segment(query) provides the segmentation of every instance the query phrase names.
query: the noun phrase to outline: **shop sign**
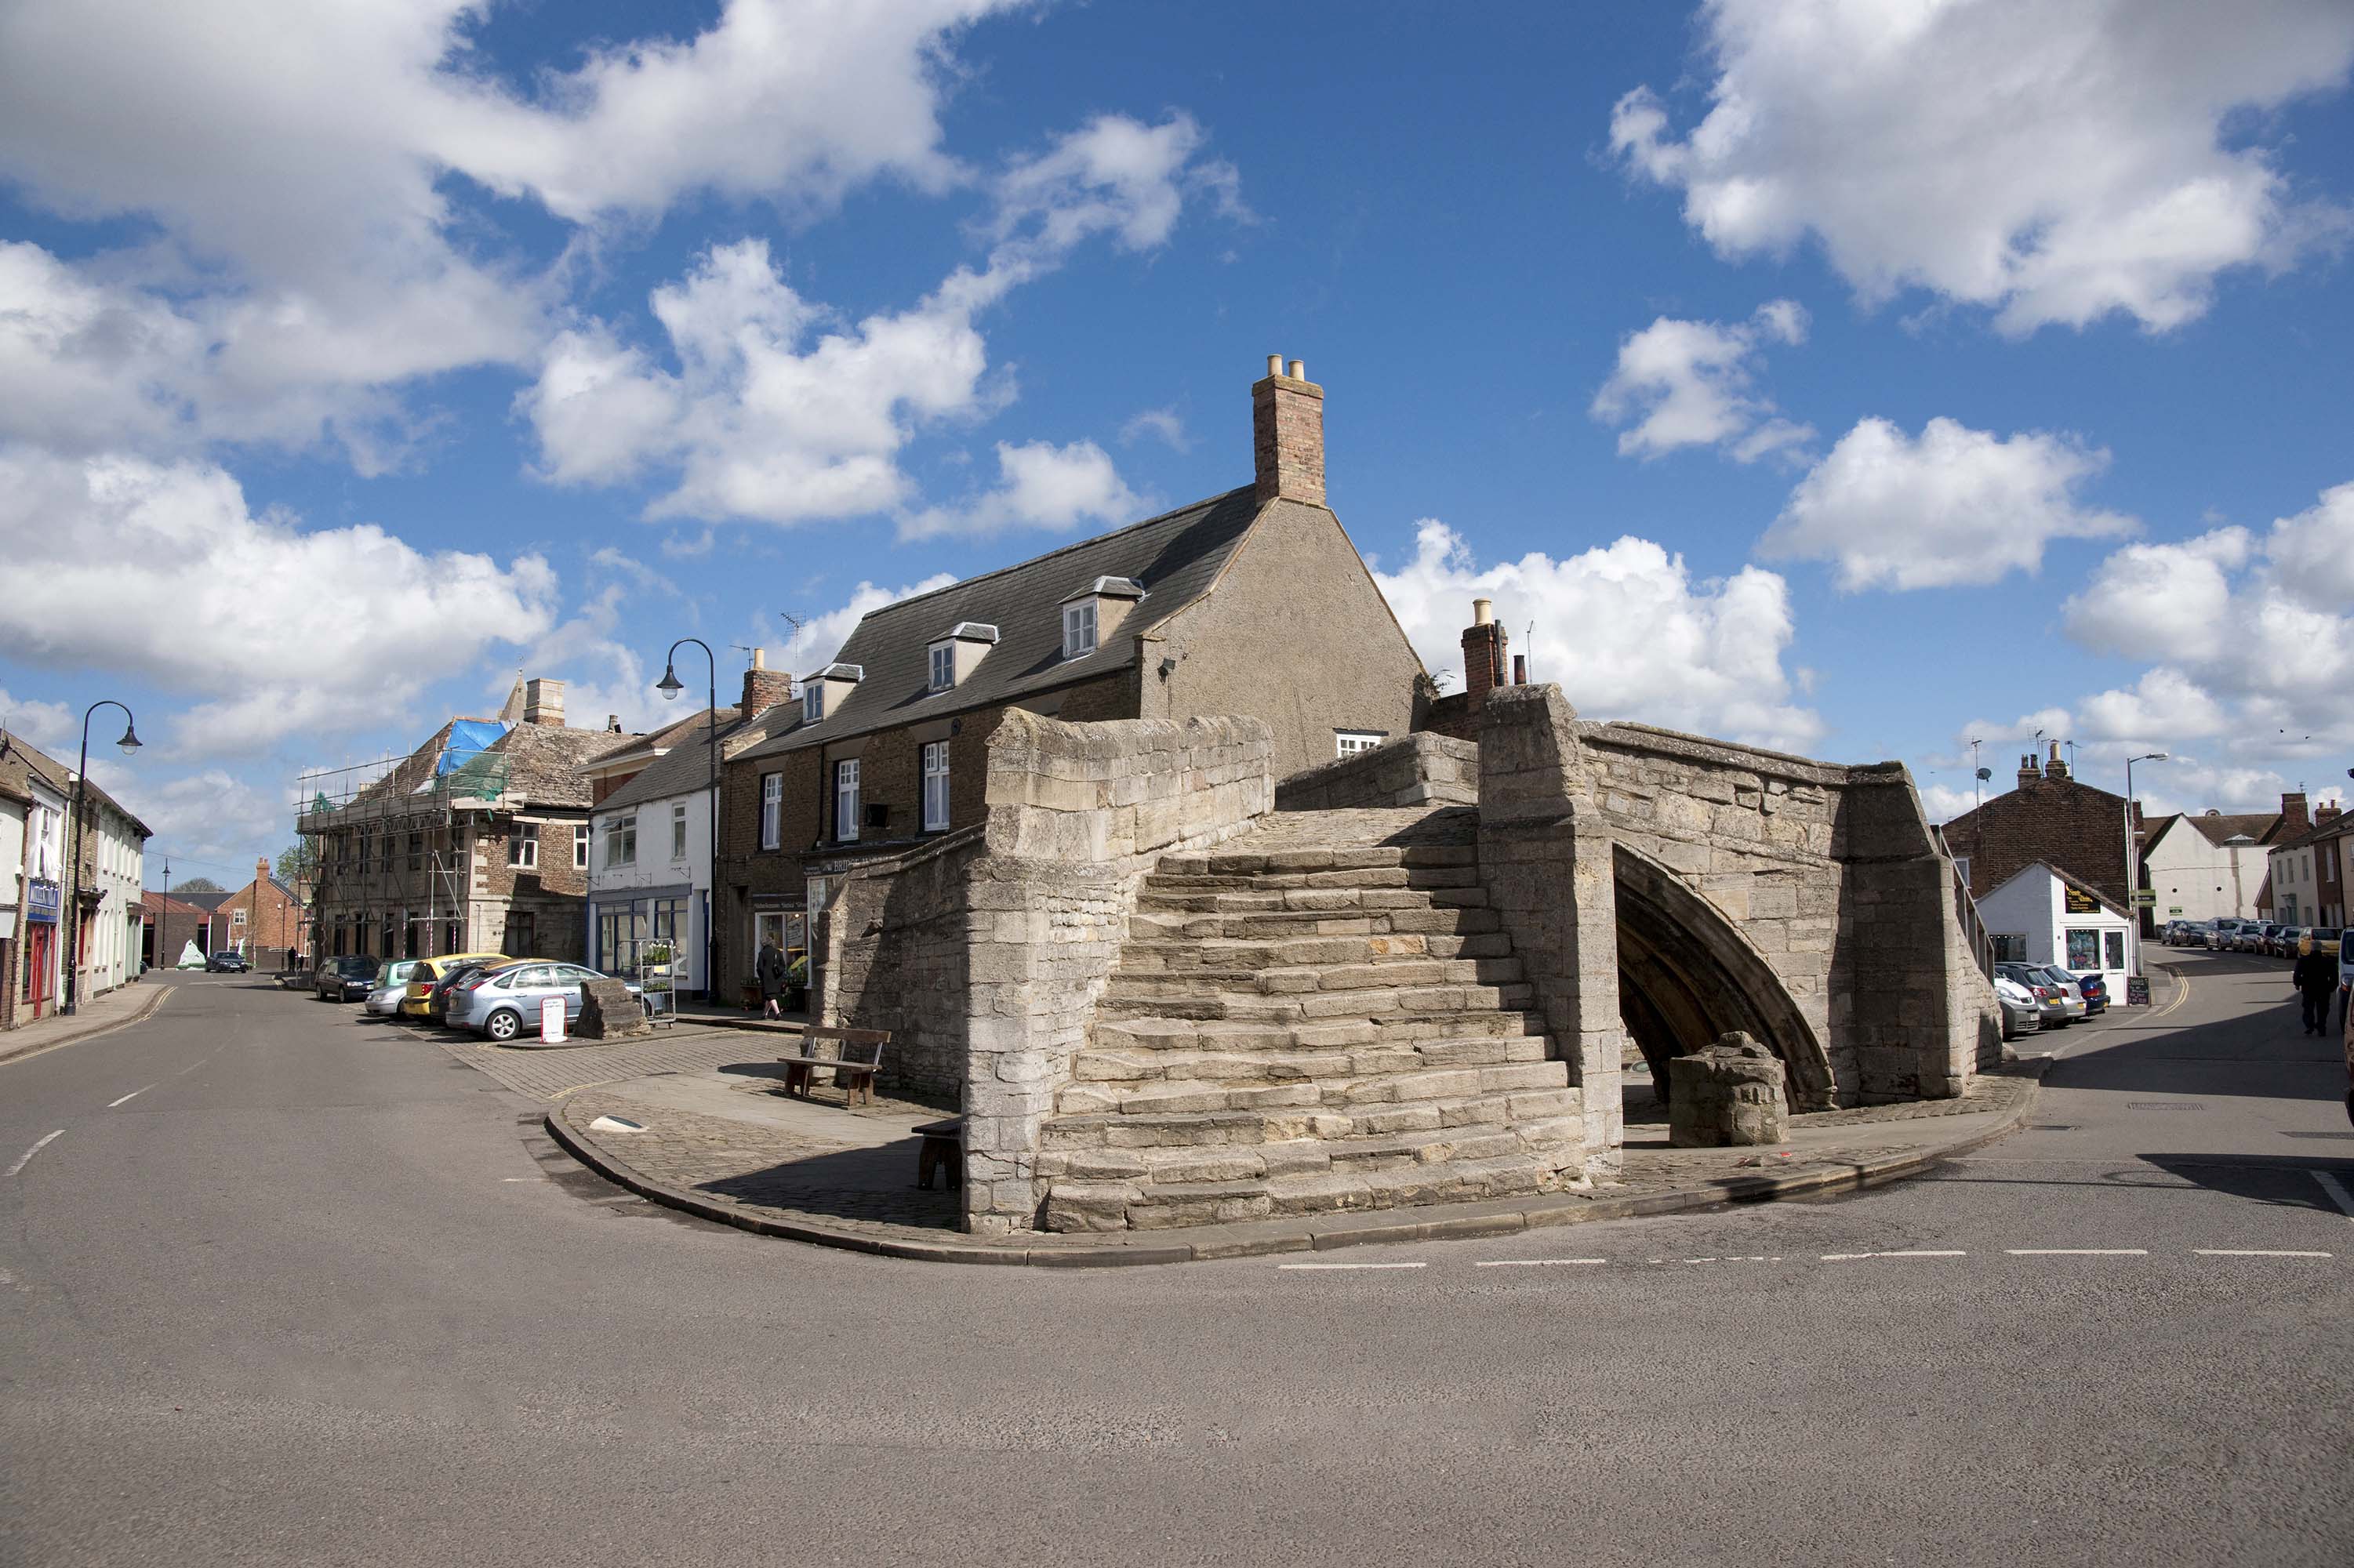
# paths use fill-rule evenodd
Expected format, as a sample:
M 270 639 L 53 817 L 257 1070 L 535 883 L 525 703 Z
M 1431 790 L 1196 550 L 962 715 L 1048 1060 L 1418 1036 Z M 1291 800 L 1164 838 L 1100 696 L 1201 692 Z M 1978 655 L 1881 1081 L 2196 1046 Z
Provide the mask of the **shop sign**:
M 2064 909 L 2068 915 L 2089 915 L 2102 913 L 2102 906 L 2093 895 L 2072 886 L 2063 888 Z
M 62 903 L 60 884 L 51 880 L 36 878 L 29 881 L 26 919 L 31 923 L 57 924 Z

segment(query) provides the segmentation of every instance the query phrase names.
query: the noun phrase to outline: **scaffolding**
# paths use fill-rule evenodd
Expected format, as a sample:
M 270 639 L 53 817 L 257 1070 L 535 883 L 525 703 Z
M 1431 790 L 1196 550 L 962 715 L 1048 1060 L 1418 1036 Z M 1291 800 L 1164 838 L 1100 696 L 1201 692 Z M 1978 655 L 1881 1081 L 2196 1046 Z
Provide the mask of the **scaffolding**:
M 323 952 L 329 903 L 365 910 L 362 931 L 373 925 L 375 912 L 401 907 L 406 949 L 435 951 L 430 931 L 442 921 L 464 918 L 469 904 L 459 838 L 461 814 L 490 814 L 506 808 L 510 783 L 510 758 L 486 747 L 506 730 L 504 725 L 462 721 L 453 726 L 450 743 L 432 751 L 304 772 L 298 777 L 294 806 L 297 832 L 308 842 L 318 892 L 313 909 L 314 938 Z M 425 906 L 420 913 L 410 902 L 421 874 Z M 352 856 L 349 836 L 356 833 L 359 853 Z

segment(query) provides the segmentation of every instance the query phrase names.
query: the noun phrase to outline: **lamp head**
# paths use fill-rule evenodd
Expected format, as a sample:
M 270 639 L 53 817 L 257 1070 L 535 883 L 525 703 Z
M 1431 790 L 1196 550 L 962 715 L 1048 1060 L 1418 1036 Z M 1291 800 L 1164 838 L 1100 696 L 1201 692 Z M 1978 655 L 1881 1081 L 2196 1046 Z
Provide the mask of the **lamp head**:
M 140 749 L 142 743 L 135 734 L 135 725 L 127 721 L 125 733 L 117 744 L 123 754 L 127 756 L 133 754 Z
M 674 700 L 683 689 L 683 684 L 676 677 L 673 666 L 666 663 L 665 674 L 656 686 L 666 701 Z

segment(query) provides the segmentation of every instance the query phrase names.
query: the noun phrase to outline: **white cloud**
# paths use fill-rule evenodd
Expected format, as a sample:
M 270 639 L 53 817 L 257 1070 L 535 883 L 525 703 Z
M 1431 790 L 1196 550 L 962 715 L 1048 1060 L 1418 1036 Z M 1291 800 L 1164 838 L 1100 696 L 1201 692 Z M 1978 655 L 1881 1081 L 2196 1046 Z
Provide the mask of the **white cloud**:
M 149 763 L 145 752 L 131 763 L 92 758 L 91 777 L 98 785 L 135 814 L 151 831 L 145 861 L 149 883 L 160 885 L 166 853 L 174 863 L 174 884 L 200 874 L 232 889 L 252 878 L 254 856 L 267 853 L 274 864 L 277 853 L 292 842 L 294 791 L 258 789 L 249 780 L 219 767 L 174 773 Z
M 568 618 L 546 630 L 516 659 L 514 673 L 500 672 L 481 688 L 494 705 L 504 701 L 517 675 L 546 675 L 565 680 L 566 722 L 574 728 L 604 728 L 609 715 L 617 716 L 625 731 L 642 732 L 679 715 L 653 687 L 658 676 L 649 670 L 652 649 L 644 658 L 619 634 L 625 599 L 620 584 L 610 584 Z M 697 680 L 682 672 L 690 692 L 696 691 L 701 674 L 699 652 L 687 650 Z M 679 704 L 689 701 L 683 692 Z
M 80 453 L 134 440 L 339 441 L 365 472 L 398 461 L 417 426 L 389 389 L 454 367 L 531 362 L 546 337 L 563 276 L 523 264 L 453 171 L 579 225 L 609 212 L 646 219 L 693 190 L 807 208 L 882 175 L 936 190 L 964 175 L 938 148 L 938 105 L 952 67 L 945 51 L 962 26 L 1007 0 L 929 0 L 851 8 L 820 0 L 728 0 L 711 28 L 684 43 L 653 38 L 597 50 L 577 70 L 543 74 L 528 100 L 479 70 L 470 37 L 485 9 L 474 0 L 376 0 L 155 7 L 128 0 L 26 0 L 0 14 L 0 176 L 69 219 L 138 217 L 156 226 L 152 240 L 74 264 L 26 247 L 0 278 L 0 300 L 31 308 L 0 326 L 0 429 Z M 27 384 L 51 389 L 35 407 L 10 394 Z
M 1659 98 L 1638 87 L 1613 108 L 1610 144 L 1636 175 L 1684 192 L 1684 217 L 1725 258 L 1787 253 L 1811 234 L 1861 297 L 1875 303 L 1909 286 L 1995 311 L 1999 328 L 2019 334 L 2052 323 L 2081 326 L 2115 310 L 2161 331 L 2200 314 L 2218 274 L 2235 266 L 2287 266 L 2302 244 L 2346 227 L 2344 208 L 2298 199 L 2261 147 L 2226 145 L 2232 116 L 2342 84 L 2354 52 L 2354 10 L 2338 0 L 2243 0 L 2232 5 L 2120 5 L 2106 0 L 2047 0 L 2041 4 L 1888 4 L 1886 0 L 1710 0 L 1702 20 L 1713 75 L 1707 116 L 1680 139 Z
M 766 651 L 768 668 L 790 673 L 797 680 L 831 662 L 855 625 L 865 614 L 892 603 L 950 586 L 959 579 L 951 573 L 938 573 L 902 588 L 887 588 L 862 580 L 843 605 L 801 618 L 788 639 L 780 643 L 768 641 L 765 633 L 755 630 Z
M 1018 525 L 1066 531 L 1083 523 L 1109 526 L 1139 520 L 1150 513 L 1150 504 L 1121 482 L 1108 455 L 1092 442 L 1081 441 L 1060 447 L 1043 440 L 1016 445 L 1000 442 L 996 449 L 1002 477 L 998 487 L 959 506 L 930 508 L 901 518 L 898 536 L 907 541 L 952 535 L 982 536 Z
M 1777 300 L 1762 306 L 1748 323 L 1719 323 L 1662 317 L 1621 342 L 1614 372 L 1598 391 L 1589 409 L 1594 418 L 1617 426 L 1638 420 L 1619 435 L 1617 451 L 1649 460 L 1687 445 L 1722 445 L 1741 462 L 1811 440 L 1813 429 L 1776 417 L 1773 403 L 1751 391 L 1760 344 L 1768 341 L 1796 345 L 1805 341 L 1808 314 L 1795 301 Z
M 28 696 L 17 696 L 0 687 L 0 728 L 24 738 L 55 758 L 61 747 L 79 751 L 82 715 L 66 705 Z
M 1191 450 L 1194 443 L 1186 431 L 1182 418 L 1172 407 L 1140 411 L 1122 426 L 1119 438 L 1123 445 L 1130 445 L 1146 435 L 1155 437 L 1173 450 L 1182 453 Z
M 1480 567 L 1462 535 L 1441 522 L 1419 523 L 1416 557 L 1396 573 L 1376 573 L 1382 590 L 1430 670 L 1461 672 L 1460 636 L 1475 597 L 1490 598 L 1521 653 L 1532 654 L 1532 679 L 1557 682 L 1585 717 L 1629 719 L 1797 751 L 1820 738 L 1825 726 L 1811 709 L 1789 702 L 1791 683 L 1781 661 L 1794 633 L 1786 585 L 1778 576 L 1751 566 L 1725 579 L 1693 580 L 1681 560 L 1649 541 L 1628 537 L 1560 561 L 1535 551 L 1516 561 Z M 1523 630 L 1532 620 L 1536 627 L 1533 649 Z
M 72 461 L 21 448 L 0 448 L 0 557 L 43 592 L 0 594 L 0 631 L 14 657 L 37 665 L 124 670 L 172 690 L 218 694 L 177 719 L 175 750 L 206 755 L 236 752 L 298 732 L 341 732 L 381 722 L 386 694 L 463 670 L 488 646 L 535 638 L 551 623 L 556 577 L 541 557 L 525 555 L 504 568 L 485 555 L 421 552 L 374 525 L 306 531 L 284 514 L 250 514 L 239 483 L 216 466 L 113 457 Z M 367 613 L 353 614 L 347 590 L 366 592 Z
M 846 323 L 829 309 L 803 299 L 782 278 L 761 239 L 713 248 L 684 280 L 654 291 L 652 310 L 665 333 L 674 370 L 601 321 L 585 323 L 557 337 L 535 383 L 515 400 L 538 437 L 540 477 L 560 484 L 612 484 L 655 469 L 677 471 L 677 484 L 648 507 L 650 518 L 748 519 L 785 524 L 900 509 L 913 501 L 916 487 L 898 463 L 900 450 L 927 424 L 984 414 L 1011 394 L 1010 382 L 989 378 L 988 351 L 974 317 L 1013 288 L 1056 267 L 1074 246 L 1106 233 L 1130 249 L 1162 244 L 1190 193 L 1227 189 L 1216 168 L 1193 161 L 1201 132 L 1178 114 L 1156 127 L 1108 116 L 1064 137 L 1044 154 L 1013 164 L 998 184 L 993 248 L 982 270 L 960 268 L 913 308 Z
M 2108 454 L 2067 437 L 2028 431 L 2002 439 L 1937 417 L 1913 439 L 1884 418 L 1861 419 L 1802 481 L 1759 545 L 1767 558 L 1836 562 L 1841 589 L 1880 587 L 1898 589 L 1989 584 L 2014 570 L 2037 571 L 2046 546 L 2053 539 L 2115 535 L 2135 531 L 2131 517 L 2079 504 L 2076 489 L 2105 466 Z

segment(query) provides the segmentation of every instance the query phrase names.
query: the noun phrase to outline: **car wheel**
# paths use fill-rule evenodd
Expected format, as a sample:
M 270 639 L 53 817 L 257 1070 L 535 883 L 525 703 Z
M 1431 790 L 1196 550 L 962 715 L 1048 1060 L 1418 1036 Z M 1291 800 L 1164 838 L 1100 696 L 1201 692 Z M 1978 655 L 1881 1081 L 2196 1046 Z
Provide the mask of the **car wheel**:
M 514 1040 L 521 1032 L 521 1016 L 511 1010 L 502 1009 L 491 1014 L 485 1024 L 485 1031 L 491 1039 L 503 1043 Z

